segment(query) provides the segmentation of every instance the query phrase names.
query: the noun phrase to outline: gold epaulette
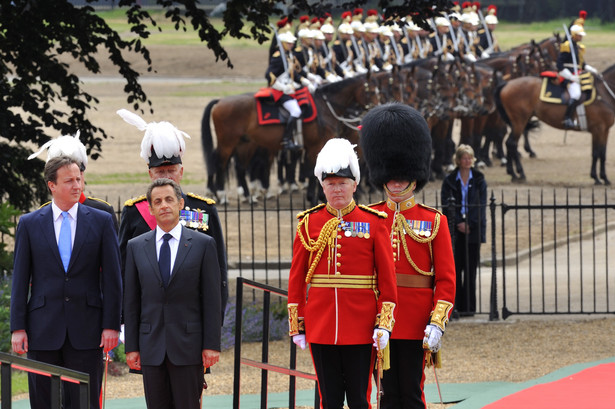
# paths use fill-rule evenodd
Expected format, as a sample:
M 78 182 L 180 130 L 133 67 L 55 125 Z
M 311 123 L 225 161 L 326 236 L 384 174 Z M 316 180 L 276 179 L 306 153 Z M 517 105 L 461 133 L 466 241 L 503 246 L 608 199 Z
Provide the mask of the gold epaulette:
M 125 200 L 124 206 L 132 206 L 141 201 L 146 200 L 146 195 L 141 195 L 141 196 L 127 200 L 126 202 Z
M 586 48 L 584 44 L 579 44 L 577 45 L 580 50 L 585 50 L 585 48 Z
M 435 37 L 437 35 L 435 34 L 437 33 L 433 32 L 431 33 L 430 33 L 428 37 L 430 38 L 430 39 Z
M 301 46 L 297 46 L 293 51 L 298 52 L 302 52 L 302 50 Z
M 400 41 L 401 43 L 406 44 L 408 43 L 408 40 L 404 37 L 402 37 Z
M 276 58 L 280 56 L 280 51 L 275 51 L 272 56 L 272 57 L 276 57 Z
M 216 202 L 213 199 L 204 197 L 205 196 L 198 195 L 194 193 L 188 192 L 186 195 L 193 198 L 203 201 L 210 205 L 215 205 Z
M 477 32 L 479 33 L 477 34 L 483 34 L 485 33 L 485 29 L 483 28 L 481 30 L 480 28 Z
M 378 216 L 379 217 L 383 218 L 387 218 L 389 216 L 384 212 L 382 212 L 369 207 L 364 205 L 358 205 L 358 207 L 362 209 Z
M 442 213 L 441 211 L 437 209 L 426 205 L 421 203 L 418 203 L 419 206 L 426 209 L 430 210 L 441 215 L 442 215 Z
M 88 197 L 88 199 L 94 200 L 105 204 L 110 206 L 112 205 L 104 200 L 98 198 L 92 197 Z
M 334 41 L 334 45 L 340 45 L 341 43 L 341 42 L 339 39 Z
M 306 215 L 310 213 L 312 213 L 318 210 L 319 210 L 325 206 L 326 205 L 322 203 L 310 209 L 308 209 L 302 212 L 297 214 L 296 217 L 298 219 L 302 219 Z
M 563 52 L 570 52 L 570 45 L 568 41 L 566 41 L 560 45 L 560 53 Z
M 368 207 L 372 207 L 380 205 L 386 202 L 386 200 L 381 200 L 383 201 L 375 202 L 377 203 L 368 204 Z
M 44 207 L 52 203 L 50 202 L 52 201 L 49 201 L 45 203 L 40 206 L 39 209 Z

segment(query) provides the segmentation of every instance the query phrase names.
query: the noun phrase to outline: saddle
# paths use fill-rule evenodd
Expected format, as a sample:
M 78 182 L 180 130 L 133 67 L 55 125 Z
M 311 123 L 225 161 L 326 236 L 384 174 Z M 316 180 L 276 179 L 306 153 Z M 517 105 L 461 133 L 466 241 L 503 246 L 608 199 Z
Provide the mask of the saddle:
M 287 110 L 282 107 L 278 102 L 283 93 L 272 88 L 262 88 L 254 94 L 256 102 L 257 116 L 259 125 L 285 124 L 290 116 Z M 291 97 L 297 100 L 299 106 L 302 112 L 302 119 L 304 123 L 313 121 L 317 115 L 317 110 L 312 96 L 307 88 L 303 87 L 297 90 Z
M 541 101 L 554 104 L 568 105 L 569 94 L 566 88 L 567 81 L 560 77 L 558 73 L 553 71 L 545 71 L 540 74 L 542 80 L 542 84 L 539 97 Z M 584 105 L 588 105 L 594 102 L 596 95 L 596 90 L 594 84 L 594 77 L 588 72 L 584 72 L 580 75 L 581 95 L 580 101 Z

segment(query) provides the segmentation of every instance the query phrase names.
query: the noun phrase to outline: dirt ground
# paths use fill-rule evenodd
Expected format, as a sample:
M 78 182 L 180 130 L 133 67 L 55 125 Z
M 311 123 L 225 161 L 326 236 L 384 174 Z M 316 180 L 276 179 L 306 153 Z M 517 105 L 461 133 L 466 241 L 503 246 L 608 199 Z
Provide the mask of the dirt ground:
M 570 317 L 563 319 L 548 318 L 540 319 L 510 318 L 503 322 L 487 324 L 486 318 L 465 319 L 451 324 L 444 339 L 445 366 L 439 374 L 441 382 L 511 381 L 518 382 L 535 378 L 567 365 L 613 356 L 612 335 L 615 330 L 613 316 L 605 318 Z M 232 71 L 222 62 L 215 63 L 212 53 L 205 47 L 158 46 L 151 49 L 155 73 L 142 76 L 144 87 L 153 102 L 154 114 L 146 113 L 142 115 L 146 121 L 169 121 L 193 137 L 186 144 L 184 189 L 200 193 L 205 191 L 206 172 L 200 141 L 200 129 L 203 110 L 211 99 L 255 90 L 264 85 L 263 75 L 266 68 L 266 47 L 233 49 L 228 50 L 235 67 Z M 103 154 L 99 160 L 90 162 L 86 175 L 88 193 L 117 203 L 117 198 L 125 199 L 142 194 L 148 181 L 146 164 L 139 156 L 142 132 L 121 120 L 114 112 L 121 108 L 130 108 L 122 91 L 123 84 L 107 65 L 103 65 L 103 78 L 84 78 L 86 89 L 100 99 L 100 106 L 91 118 L 115 138 L 103 141 Z M 524 154 L 523 161 L 528 180 L 520 188 L 535 189 L 562 187 L 592 187 L 593 183 L 589 176 L 591 160 L 591 136 L 586 133 L 559 131 L 545 125 L 530 138 L 538 158 L 530 159 Z M 233 350 L 223 352 L 221 361 L 208 379 L 210 387 L 206 394 L 231 394 L 232 388 Z M 108 398 L 142 396 L 141 379 L 136 374 L 109 378 Z M 504 169 L 497 163 L 485 171 L 489 187 L 517 189 L 520 185 L 512 185 Z M 589 49 L 587 60 L 601 71 L 614 62 L 611 50 Z M 257 372 L 244 368 L 242 379 L 242 393 L 257 393 L 259 386 Z M 281 363 L 286 362 L 288 341 L 274 343 L 271 349 Z M 287 390 L 287 378 L 270 376 L 270 391 Z M 607 155 L 607 176 L 615 179 L 615 153 L 611 147 Z M 305 351 L 299 353 L 300 369 L 311 371 L 309 356 Z M 246 345 L 246 355 L 259 359 L 259 344 Z M 427 192 L 440 190 L 440 182 L 432 182 L 425 188 Z M 311 388 L 313 383 L 300 383 L 300 388 Z M 141 70 L 143 65 L 137 62 L 136 67 Z M 434 382 L 431 374 L 426 382 Z
M 224 62 L 214 62 L 215 58 L 206 47 L 188 46 L 151 46 L 155 72 L 143 75 L 142 85 L 153 103 L 154 113 L 141 113 L 146 122 L 168 120 L 191 136 L 186 145 L 184 186 L 190 190 L 201 193 L 205 191 L 206 171 L 200 140 L 201 120 L 205 106 L 211 99 L 247 92 L 253 92 L 264 85 L 263 74 L 266 68 L 266 47 L 228 49 L 235 69 L 229 69 Z M 86 176 L 89 194 L 99 197 L 107 197 L 113 204 L 116 197 L 124 199 L 141 194 L 147 181 L 146 164 L 139 156 L 142 133 L 122 120 L 114 111 L 123 108 L 131 109 L 123 93 L 123 84 L 110 68 L 108 63 L 103 63 L 100 77 L 84 76 L 85 89 L 100 99 L 99 109 L 90 116 L 94 122 L 114 137 L 102 142 L 102 158 L 90 162 Z M 591 134 L 584 132 L 564 132 L 542 124 L 541 128 L 530 135 L 531 144 L 538 157 L 532 159 L 520 148 L 527 179 L 523 186 L 529 188 L 570 187 L 592 187 L 594 182 L 589 176 L 591 161 Z M 485 171 L 489 187 L 518 188 L 510 180 L 503 167 L 497 162 Z M 611 49 L 589 49 L 586 57 L 599 71 L 613 64 Z M 606 173 L 611 179 L 615 178 L 615 150 L 608 148 Z M 427 184 L 426 191 L 439 190 L 440 182 Z M 134 67 L 143 71 L 144 65 L 137 60 Z M 75 66 L 75 73 L 84 74 L 83 70 Z

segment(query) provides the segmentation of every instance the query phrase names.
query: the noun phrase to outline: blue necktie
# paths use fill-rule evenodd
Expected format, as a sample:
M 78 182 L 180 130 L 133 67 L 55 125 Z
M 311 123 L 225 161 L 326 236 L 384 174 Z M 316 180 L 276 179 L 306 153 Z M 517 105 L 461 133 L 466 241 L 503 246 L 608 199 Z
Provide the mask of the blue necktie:
M 69 216 L 68 212 L 64 211 L 62 213 L 63 220 L 61 225 L 58 243 L 59 252 L 64 266 L 65 272 L 67 272 L 71 255 L 72 248 L 71 231 Z
M 171 255 L 169 241 L 173 236 L 169 233 L 163 234 L 163 242 L 161 245 L 158 263 L 162 278 L 164 287 L 166 288 L 168 284 L 170 278 L 171 262 Z

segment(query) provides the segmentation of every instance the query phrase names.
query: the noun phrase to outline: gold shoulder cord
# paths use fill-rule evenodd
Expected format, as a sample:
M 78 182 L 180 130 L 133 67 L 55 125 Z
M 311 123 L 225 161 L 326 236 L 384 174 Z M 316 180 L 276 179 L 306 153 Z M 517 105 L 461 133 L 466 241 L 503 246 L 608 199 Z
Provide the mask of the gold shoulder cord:
M 317 251 L 316 255 L 312 260 L 312 254 L 310 257 L 311 260 L 309 269 L 307 273 L 305 281 L 309 284 L 314 273 L 314 271 L 320 260 L 323 252 L 326 246 L 331 244 L 331 240 L 335 238 L 337 228 L 340 221 L 338 218 L 333 218 L 327 221 L 323 226 L 317 240 L 310 239 L 308 228 L 309 214 L 298 223 L 297 229 L 298 235 L 304 248 L 311 253 Z M 302 235 L 301 229 L 304 224 L 305 226 L 305 238 L 303 233 Z M 309 242 L 306 242 L 306 236 Z
M 429 247 L 431 263 L 433 266 L 433 251 L 431 242 L 435 237 L 439 229 L 440 219 L 440 215 L 436 213 L 434 224 L 434 228 L 431 235 L 425 238 L 421 237 L 414 232 L 408 224 L 404 216 L 400 212 L 396 217 L 394 225 L 394 229 L 397 233 L 403 246 L 405 255 L 408 261 L 415 270 L 422 275 L 432 276 L 435 274 L 431 271 L 425 271 L 420 269 L 414 262 L 411 257 L 408 249 L 406 240 L 404 238 L 404 233 L 406 233 L 412 237 L 416 241 L 420 243 L 428 243 Z

